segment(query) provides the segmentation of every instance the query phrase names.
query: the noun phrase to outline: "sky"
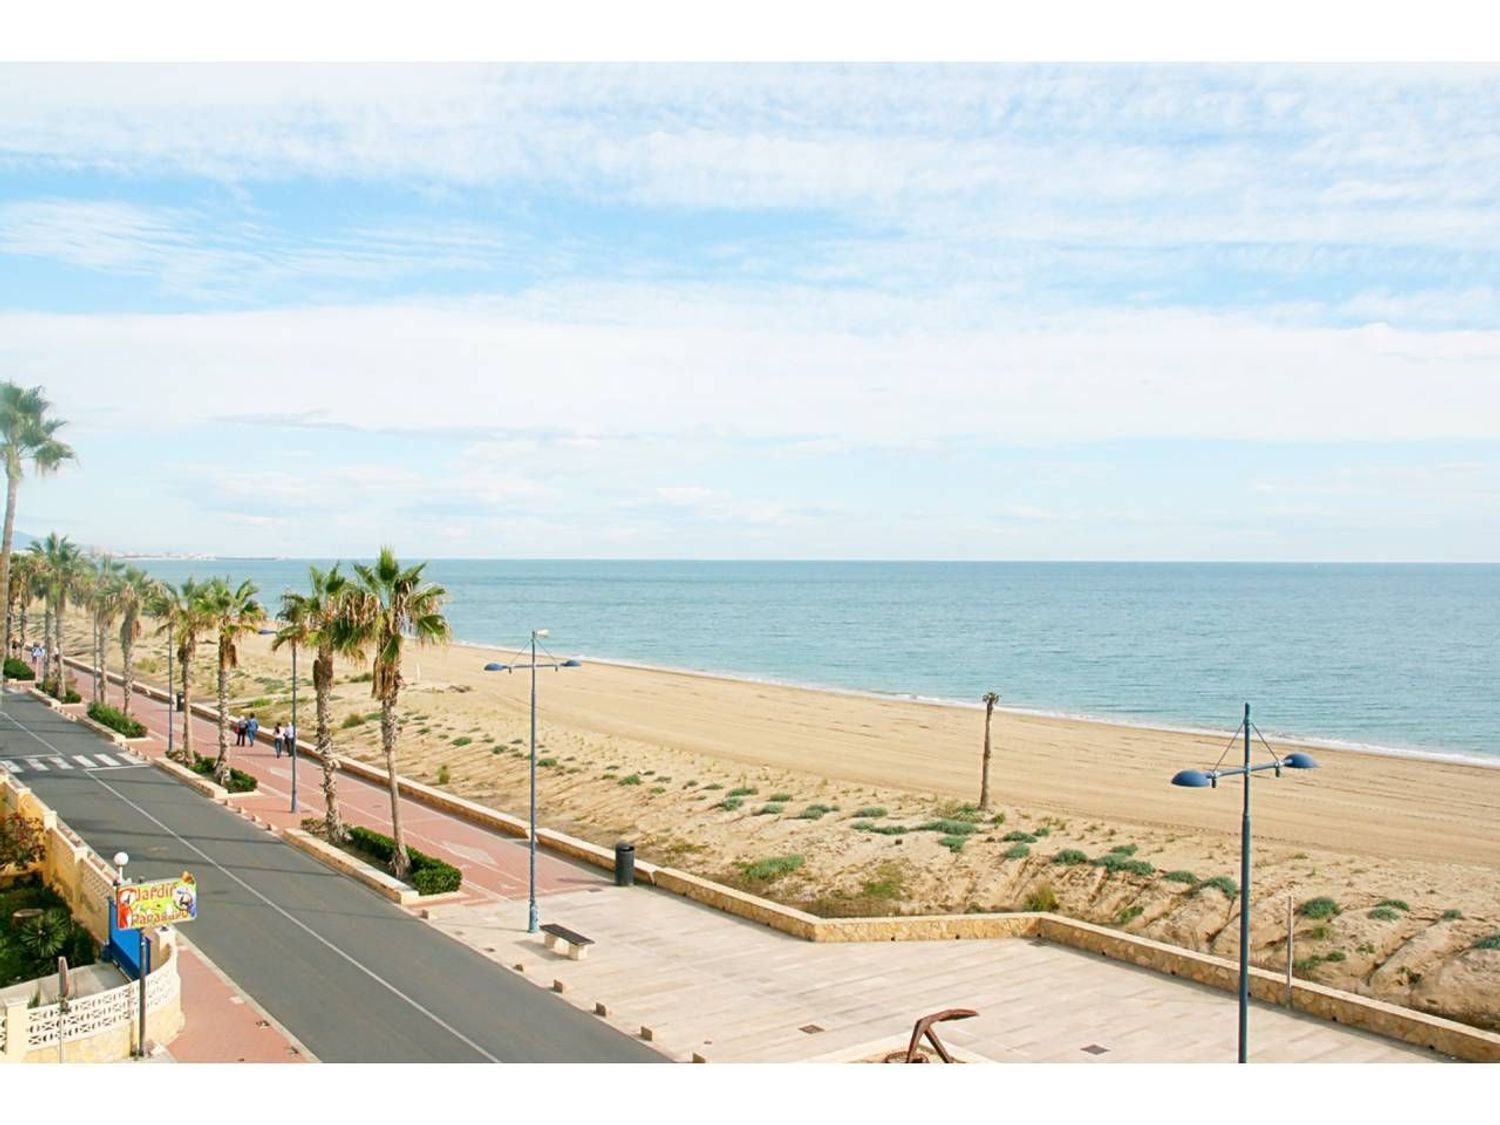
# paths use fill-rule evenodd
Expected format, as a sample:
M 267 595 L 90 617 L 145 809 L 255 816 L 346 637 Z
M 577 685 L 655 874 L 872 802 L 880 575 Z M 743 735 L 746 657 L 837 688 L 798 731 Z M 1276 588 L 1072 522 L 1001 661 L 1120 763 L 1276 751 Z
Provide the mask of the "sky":
M 409 556 L 1500 561 L 1500 68 L 1450 65 L 138 65 L 0 64 L 0 377 L 46 388 L 80 457 L 73 467 L 23 486 L 17 527 L 127 552 L 369 557 L 382 542 Z

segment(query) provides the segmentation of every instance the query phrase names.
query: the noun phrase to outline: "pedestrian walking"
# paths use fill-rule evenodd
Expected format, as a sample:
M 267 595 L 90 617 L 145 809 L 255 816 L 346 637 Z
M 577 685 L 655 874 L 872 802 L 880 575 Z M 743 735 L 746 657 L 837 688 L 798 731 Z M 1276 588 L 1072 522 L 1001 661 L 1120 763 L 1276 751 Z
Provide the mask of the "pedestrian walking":
M 245 745 L 246 720 L 240 719 L 235 722 L 234 727 L 236 738 L 236 746 L 241 747 Z
M 247 745 L 252 746 L 256 745 L 258 730 L 260 724 L 254 713 L 251 713 L 246 723 L 246 735 Z
M 282 756 L 284 736 L 281 724 L 279 722 L 275 724 L 273 732 L 273 741 L 276 759 L 278 759 Z
M 286 750 L 290 754 L 295 754 L 296 744 L 296 729 L 294 723 L 288 722 L 283 733 L 283 737 Z

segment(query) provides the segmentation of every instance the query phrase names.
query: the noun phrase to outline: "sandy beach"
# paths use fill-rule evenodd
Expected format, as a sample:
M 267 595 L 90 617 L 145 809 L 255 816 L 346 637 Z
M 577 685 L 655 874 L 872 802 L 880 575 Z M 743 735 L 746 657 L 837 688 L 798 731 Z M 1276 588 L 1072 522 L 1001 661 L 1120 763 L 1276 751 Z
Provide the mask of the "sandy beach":
M 983 710 L 591 662 L 580 668 L 539 673 L 542 821 L 606 844 L 630 837 L 644 859 L 666 861 L 826 914 L 1020 909 L 1049 894 L 1064 912 L 1227 956 L 1237 951 L 1237 909 L 1222 891 L 1195 885 L 1218 876 L 1238 884 L 1240 783 L 1193 791 L 1169 785 L 1178 768 L 1237 762 L 1242 752 L 1229 738 L 997 711 L 994 724 L 993 819 L 962 808 L 978 799 Z M 1284 965 L 1287 906 L 1326 895 L 1341 912 L 1329 919 L 1296 918 L 1295 957 L 1311 979 L 1493 1027 L 1500 1026 L 1500 951 L 1470 948 L 1500 928 L 1500 769 L 1317 747 L 1320 770 L 1255 780 L 1253 957 L 1270 968 Z M 525 808 L 529 676 L 481 671 L 485 662 L 515 657 L 502 650 L 456 645 L 413 652 L 407 665 L 400 758 L 402 773 L 513 812 Z M 266 726 L 289 711 L 289 656 L 269 652 L 268 637 L 244 640 L 232 694 L 241 710 L 256 709 Z M 368 761 L 380 757 L 376 708 L 357 667 L 341 665 L 333 712 L 339 752 Z M 1148 876 L 1052 862 L 1066 848 L 1097 858 L 1116 848 L 1156 869 Z M 743 866 L 762 859 L 801 856 L 801 867 L 780 878 L 755 878 Z M 954 816 L 981 820 L 959 843 L 919 825 Z M 138 664 L 148 679 L 163 679 L 161 643 L 147 639 Z M 212 698 L 211 646 L 204 646 L 194 698 Z M 302 737 L 312 739 L 312 695 L 303 669 Z M 906 826 L 889 834 L 853 828 L 856 823 Z

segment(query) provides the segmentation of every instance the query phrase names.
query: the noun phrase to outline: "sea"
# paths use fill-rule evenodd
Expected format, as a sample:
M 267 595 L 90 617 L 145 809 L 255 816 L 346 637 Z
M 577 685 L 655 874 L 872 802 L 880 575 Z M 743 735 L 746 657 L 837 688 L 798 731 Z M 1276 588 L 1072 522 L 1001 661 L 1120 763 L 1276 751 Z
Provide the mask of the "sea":
M 546 646 L 556 654 L 921 700 L 973 705 L 992 689 L 1010 709 L 1192 730 L 1233 731 L 1248 701 L 1257 727 L 1267 735 L 1387 752 L 1476 759 L 1500 766 L 1500 565 L 989 562 L 434 560 L 425 574 L 448 591 L 446 611 L 458 641 L 519 649 L 533 627 L 551 630 Z M 146 570 L 168 581 L 217 575 L 254 580 L 270 607 L 284 590 L 305 587 L 310 559 L 137 560 Z

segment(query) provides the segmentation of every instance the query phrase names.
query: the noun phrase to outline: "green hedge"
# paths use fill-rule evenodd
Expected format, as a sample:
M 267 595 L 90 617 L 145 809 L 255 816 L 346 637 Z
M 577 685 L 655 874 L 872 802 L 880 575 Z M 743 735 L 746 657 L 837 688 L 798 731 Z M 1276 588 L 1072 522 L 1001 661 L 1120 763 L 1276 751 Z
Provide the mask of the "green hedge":
M 407 881 L 420 893 L 426 895 L 444 893 L 458 890 L 462 881 L 462 871 L 453 865 L 408 846 L 407 850 L 411 865 Z M 394 856 L 395 846 L 392 837 L 361 826 L 349 826 L 349 841 L 353 846 L 388 865 Z
M 34 679 L 35 673 L 27 662 L 14 658 L 7 658 L 4 663 L 4 668 L 6 679 L 29 681 Z
M 235 793 L 251 792 L 258 788 L 258 779 L 252 775 L 231 767 L 229 783 L 227 787 L 228 792 Z M 212 777 L 216 759 L 203 756 L 195 753 L 192 768 L 194 772 L 204 776 Z
M 117 709 L 100 702 L 91 702 L 87 710 L 88 716 L 95 721 L 129 738 L 141 738 L 146 736 L 147 730 L 145 726 Z
M 65 704 L 69 704 L 81 702 L 81 697 L 70 683 L 65 697 L 58 695 L 58 682 L 56 677 L 50 677 L 43 681 L 42 688 L 45 693 Z

